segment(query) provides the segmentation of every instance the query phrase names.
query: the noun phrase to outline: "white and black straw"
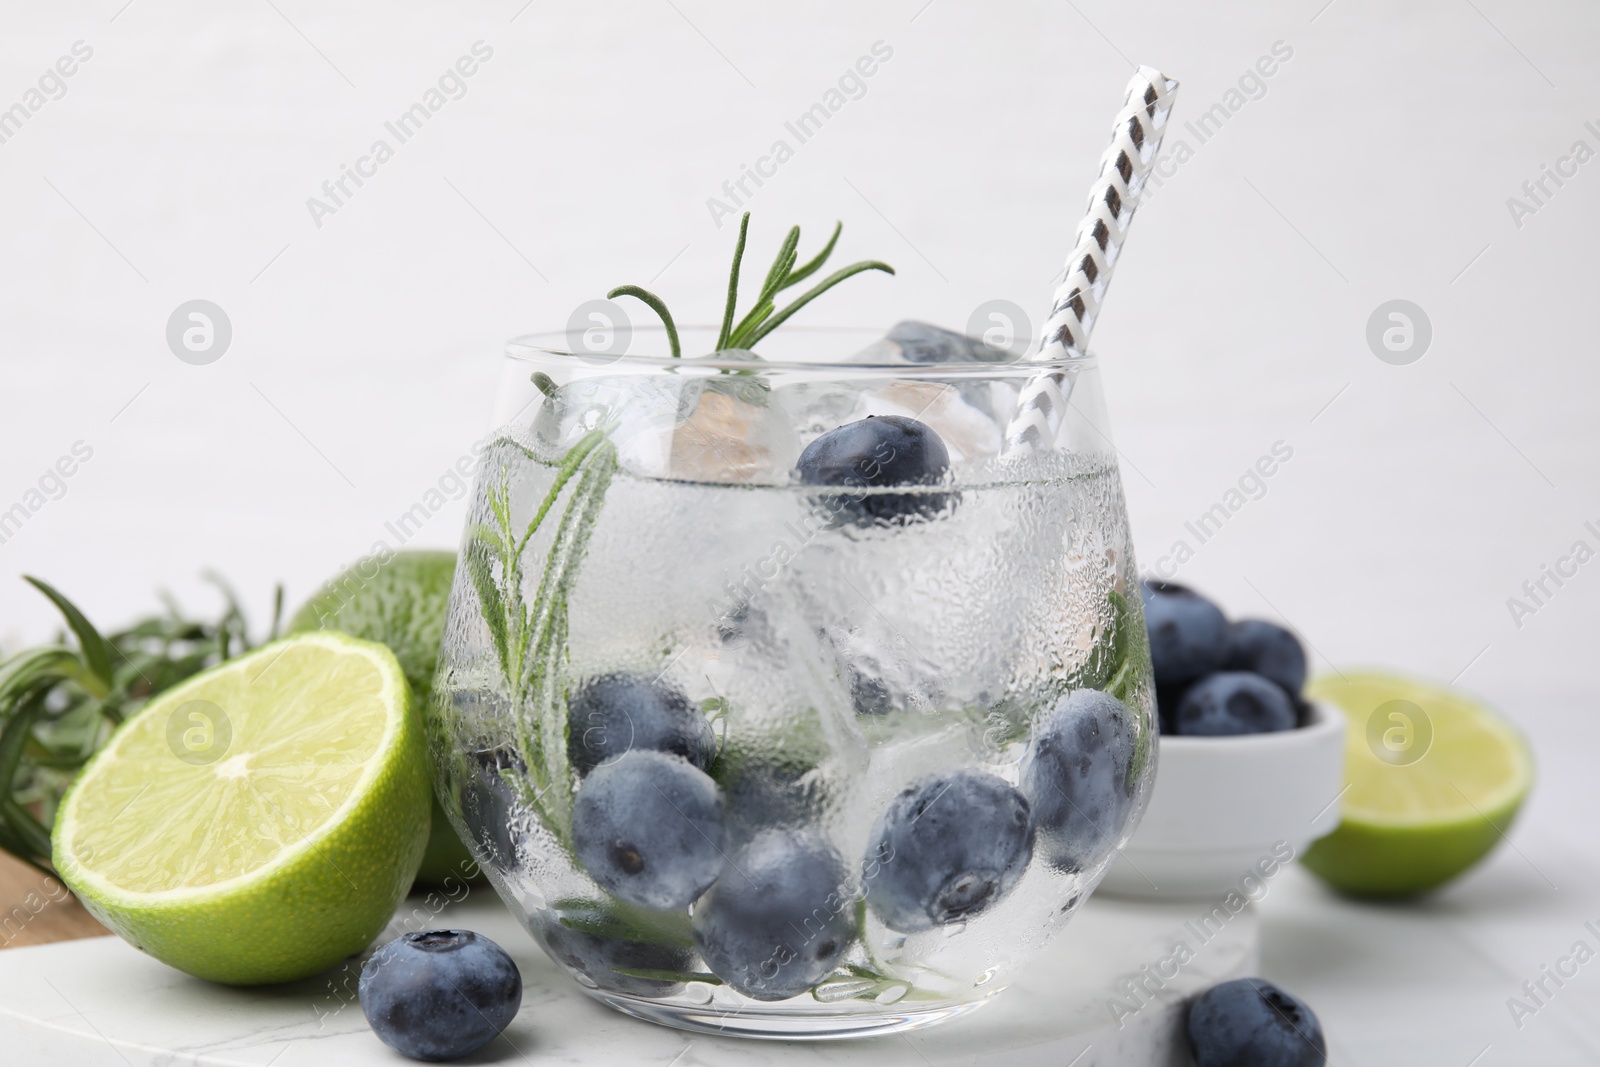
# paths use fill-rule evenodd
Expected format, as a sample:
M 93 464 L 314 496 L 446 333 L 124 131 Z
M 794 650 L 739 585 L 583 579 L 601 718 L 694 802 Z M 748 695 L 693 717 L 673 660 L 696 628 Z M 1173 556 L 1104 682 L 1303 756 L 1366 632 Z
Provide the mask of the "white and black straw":
M 1041 349 L 1032 359 L 1053 362 L 1081 359 L 1087 355 L 1089 339 L 1146 180 L 1153 166 L 1179 84 L 1151 67 L 1140 67 L 1128 85 L 1124 105 L 1117 114 L 1111 143 L 1103 156 L 1100 172 L 1090 192 L 1088 212 L 1077 227 L 1075 246 L 1067 261 L 1064 280 L 1055 292 L 1051 312 L 1041 331 Z M 1071 394 L 1072 371 L 1060 367 L 1037 374 L 1024 388 L 1006 431 L 1007 452 L 1053 446 Z

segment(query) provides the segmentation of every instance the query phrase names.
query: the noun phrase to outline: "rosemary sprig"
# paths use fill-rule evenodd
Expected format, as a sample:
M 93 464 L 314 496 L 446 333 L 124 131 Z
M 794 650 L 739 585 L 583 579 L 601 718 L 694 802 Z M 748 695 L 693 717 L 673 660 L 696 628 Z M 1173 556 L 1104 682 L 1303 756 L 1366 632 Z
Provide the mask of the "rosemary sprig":
M 800 229 L 797 225 L 789 230 L 749 311 L 735 323 L 741 271 L 750 215 L 747 211 L 742 217 L 730 272 L 723 315 L 717 341 L 717 350 L 736 349 L 749 350 L 817 297 L 852 276 L 867 271 L 880 271 L 893 275 L 894 268 L 877 260 L 861 261 L 835 271 L 780 311 L 776 305 L 776 295 L 816 273 L 834 251 L 842 231 L 842 223 L 838 223 L 824 247 L 806 263 L 797 266 Z M 631 296 L 646 304 L 660 317 L 666 329 L 672 358 L 681 358 L 681 347 L 675 322 L 663 299 L 638 285 L 623 285 L 610 290 L 607 297 Z
M 476 528 L 468 553 L 468 567 L 516 715 L 517 743 L 527 771 L 527 780 L 520 783 L 524 801 L 537 812 L 548 829 L 566 845 L 572 786 L 566 744 L 565 670 L 567 635 L 567 599 L 617 465 L 616 450 L 607 438 L 609 426 L 589 432 L 564 455 L 539 507 L 520 534 L 512 524 L 513 475 L 506 469 L 487 497 L 494 523 Z M 523 596 L 523 559 L 533 536 L 539 531 L 570 483 L 572 487 L 551 540 L 532 605 Z

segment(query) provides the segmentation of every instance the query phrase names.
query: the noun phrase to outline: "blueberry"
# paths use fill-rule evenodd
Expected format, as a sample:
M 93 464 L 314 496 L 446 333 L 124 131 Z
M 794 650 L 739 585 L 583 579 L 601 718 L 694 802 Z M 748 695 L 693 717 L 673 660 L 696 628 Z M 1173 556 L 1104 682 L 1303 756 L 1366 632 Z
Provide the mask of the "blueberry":
M 582 866 L 597 883 L 626 902 L 658 911 L 686 907 L 714 882 L 722 868 L 725 837 L 723 801 L 719 789 L 709 776 L 679 756 L 637 749 L 595 769 L 584 782 L 573 807 L 572 833 L 575 852 Z
M 1189 1042 L 1198 1067 L 1323 1067 L 1326 1061 L 1326 1043 L 1319 1020 L 1304 1002 L 1261 978 L 1242 978 L 1217 985 L 1198 998 L 1189 1009 L 1187 1028 Z
M 633 941 L 569 928 L 557 922 L 548 922 L 538 927 L 538 939 L 549 956 L 599 989 L 648 998 L 671 996 L 683 990 L 684 983 L 619 973 L 617 969 L 687 972 L 693 969 L 693 952 L 686 948 Z
M 1177 709 L 1188 689 L 1187 685 L 1157 686 L 1156 691 L 1159 729 L 1162 735 L 1177 734 L 1176 721 Z
M 1043 856 L 1052 866 L 1068 871 L 1086 870 L 1105 858 L 1115 848 L 1132 809 L 1135 793 L 1129 774 L 1136 748 L 1131 713 L 1123 703 L 1107 693 L 1080 689 L 1059 701 L 1036 732 L 1022 766 L 1021 783 L 1032 804 Z
M 730 609 L 717 617 L 716 622 L 717 635 L 723 647 L 735 651 L 746 649 L 753 641 L 770 641 L 770 623 L 764 609 L 747 599 L 736 600 Z
M 680 690 L 666 682 L 632 674 L 612 673 L 589 679 L 569 700 L 568 758 L 580 776 L 630 750 L 652 750 L 677 754 L 703 770 L 708 768 L 716 752 L 716 739 L 708 721 Z
M 777 1001 L 801 994 L 834 971 L 855 937 L 853 900 L 848 890 L 846 870 L 838 854 L 818 835 L 805 830 L 771 830 L 759 834 L 730 858 L 727 872 L 695 907 L 692 923 L 695 944 L 709 969 L 735 990 L 758 1001 Z
M 723 789 L 730 837 L 745 841 L 762 830 L 798 826 L 814 818 L 828 801 L 826 782 L 815 760 L 782 753 L 764 753 L 740 756 L 719 763 L 717 780 Z
M 1238 671 L 1221 671 L 1208 676 L 1189 688 L 1179 705 L 1175 722 L 1177 734 L 1192 736 L 1227 736 L 1288 730 L 1296 726 L 1298 717 L 1293 701 L 1279 685 L 1253 673 Z
M 462 783 L 461 800 L 463 817 L 476 838 L 480 851 L 489 853 L 488 862 L 503 872 L 514 869 L 518 863 L 517 841 L 521 835 L 518 829 L 520 802 L 511 783 L 506 780 L 506 775 L 526 776 L 526 769 L 520 757 L 504 748 L 474 753 L 477 772 Z
M 894 695 L 888 684 L 880 677 L 863 670 L 853 662 L 848 669 L 853 708 L 857 715 L 878 716 L 887 714 L 894 710 Z
M 381 947 L 363 967 L 357 990 L 364 1013 L 377 1038 L 408 1057 L 429 1062 L 461 1058 L 488 1043 L 506 1027 L 516 1015 L 522 999 L 522 979 L 513 961 L 497 944 L 470 931 L 442 930 L 405 934 Z
M 926 777 L 899 793 L 880 816 L 873 829 L 864 865 L 865 899 L 885 926 L 909 934 L 961 922 L 980 915 L 1003 899 L 1018 884 L 1032 856 L 1034 834 L 1029 803 L 1015 788 L 992 774 L 968 769 Z
M 1281 626 L 1265 620 L 1241 620 L 1231 624 L 1222 667 L 1227 670 L 1252 671 L 1275 682 L 1291 695 L 1299 694 L 1307 677 L 1307 661 L 1302 645 L 1292 632 Z
M 796 466 L 802 484 L 815 486 L 850 487 L 861 490 L 895 486 L 923 486 L 939 484 L 950 468 L 946 444 L 932 428 L 914 418 L 891 416 L 874 416 L 836 428 L 815 439 L 803 451 Z M 887 521 L 934 514 L 946 507 L 950 494 L 919 492 L 882 494 L 861 491 L 824 497 L 820 502 L 838 518 L 854 521 Z
M 911 710 L 930 712 L 942 699 L 937 668 L 918 657 L 908 655 L 892 646 L 886 647 L 854 628 L 840 626 L 822 630 L 820 635 L 834 651 L 842 679 L 848 686 L 854 712 L 860 716 L 880 716 Z
M 1147 580 L 1141 584 L 1155 680 L 1161 686 L 1184 684 L 1219 668 L 1226 650 L 1228 625 L 1222 612 L 1208 600 L 1186 587 L 1172 583 Z

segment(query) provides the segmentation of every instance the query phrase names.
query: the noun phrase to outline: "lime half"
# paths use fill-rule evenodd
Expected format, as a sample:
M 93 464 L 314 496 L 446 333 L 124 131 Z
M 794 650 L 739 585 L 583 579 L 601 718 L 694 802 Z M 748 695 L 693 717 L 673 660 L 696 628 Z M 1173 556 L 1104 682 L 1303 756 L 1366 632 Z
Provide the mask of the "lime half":
M 282 640 L 203 673 L 161 695 L 120 728 L 78 777 L 60 807 L 53 835 L 54 864 L 65 882 L 103 923 L 152 956 L 196 976 L 232 984 L 279 982 L 311 975 L 366 947 L 388 921 L 416 872 L 429 827 L 430 784 L 420 719 L 399 665 L 387 647 L 334 633 L 317 633 Z
M 313 597 L 298 610 L 290 622 L 289 633 L 332 630 L 384 644 L 395 653 L 424 715 L 427 711 L 443 636 L 456 562 L 455 552 L 436 550 L 400 550 L 383 560 L 362 560 L 326 582 Z M 445 885 L 450 879 L 463 880 L 477 871 L 476 862 L 435 803 L 430 840 L 416 880 L 425 885 Z
M 1378 672 L 1349 672 L 1343 677 L 1321 677 L 1308 687 L 1307 696 L 1336 704 L 1347 714 L 1346 783 L 1339 829 L 1314 844 L 1302 858 L 1306 867 L 1340 890 L 1366 896 L 1407 896 L 1431 890 L 1453 879 L 1482 859 L 1503 839 L 1535 779 L 1532 756 L 1522 736 L 1493 711 L 1455 690 Z

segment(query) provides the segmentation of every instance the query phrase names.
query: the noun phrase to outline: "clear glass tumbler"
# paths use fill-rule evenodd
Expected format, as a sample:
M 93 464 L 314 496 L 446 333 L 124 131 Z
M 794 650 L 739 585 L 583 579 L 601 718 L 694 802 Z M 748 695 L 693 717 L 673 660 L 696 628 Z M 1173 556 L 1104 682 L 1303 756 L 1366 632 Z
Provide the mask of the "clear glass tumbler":
M 1018 397 L 1045 365 L 1023 362 L 911 362 L 914 354 L 856 331 L 791 329 L 762 348 L 693 359 L 565 353 L 560 336 L 519 338 L 507 350 L 495 431 L 483 453 L 451 601 L 430 729 L 441 803 L 507 904 L 590 996 L 644 1019 L 690 1029 L 773 1038 L 833 1037 L 905 1030 L 955 1016 L 996 995 L 1084 901 L 1138 821 L 1156 766 L 1154 694 L 1122 489 L 1093 359 L 1070 364 L 1071 403 L 1053 443 L 1018 451 L 1004 440 Z M 687 330 L 685 351 L 708 350 L 714 341 Z

